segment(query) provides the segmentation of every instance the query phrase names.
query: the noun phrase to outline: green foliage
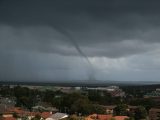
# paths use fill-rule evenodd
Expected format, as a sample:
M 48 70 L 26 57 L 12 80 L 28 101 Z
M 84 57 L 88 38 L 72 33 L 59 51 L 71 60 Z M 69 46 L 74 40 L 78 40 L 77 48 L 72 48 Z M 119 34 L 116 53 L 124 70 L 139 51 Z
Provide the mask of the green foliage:
M 37 114 L 38 115 L 34 115 L 36 116 L 30 120 L 41 120 L 41 116 Z
M 124 104 L 121 104 L 117 105 L 114 109 L 114 115 L 117 115 L 115 116 L 120 115 L 127 115 L 127 110 L 128 106 Z
M 68 107 L 69 109 L 71 107 L 73 103 L 80 99 L 84 99 L 88 101 L 88 98 L 86 96 L 82 95 L 79 93 L 71 93 L 73 94 L 68 94 L 64 96 L 63 101 L 64 106 Z
M 142 99 L 133 99 L 132 102 L 131 100 L 129 104 L 132 105 L 140 106 L 138 105 L 140 105 L 145 107 L 147 111 L 152 107 L 154 107 L 156 105 L 154 101 L 153 100 L 148 98 L 149 99 L 144 99 L 140 98 Z
M 25 116 L 20 119 L 24 120 L 28 120 L 30 119 L 26 116 Z
M 130 118 L 125 118 L 125 120 L 136 120 L 132 117 L 128 117 Z
M 157 119 L 155 120 L 160 120 L 160 112 L 156 113 L 158 114 L 157 117 Z
M 89 100 L 95 103 L 106 105 L 116 104 L 120 104 L 121 102 L 121 98 L 119 97 L 113 97 L 108 93 L 105 91 L 91 90 L 88 91 L 88 96 Z
M 17 113 L 13 113 L 13 117 L 15 118 L 19 118 L 18 117 Z
M 52 105 L 59 109 L 64 106 L 62 105 L 63 103 L 63 97 L 59 96 L 61 97 L 57 97 L 53 98 Z
M 68 117 L 68 120 L 79 120 L 79 117 L 76 115 L 70 115 L 72 116 Z
M 1 85 L 0 89 L 1 87 L 0 91 L 0 95 L 4 96 L 2 97 L 14 96 L 14 90 L 8 86 L 4 86 L 2 87 Z
M 111 118 L 110 120 L 117 120 L 115 118 Z
M 103 107 L 97 104 L 93 104 L 95 105 L 92 105 L 92 113 L 103 114 L 107 113 L 106 112 L 106 109 Z
M 33 107 L 37 101 L 36 100 L 37 91 L 36 90 L 32 90 L 28 88 L 24 87 L 16 86 L 14 89 L 14 95 L 17 99 L 16 107 L 17 106 L 19 107 L 23 106 L 29 109 L 31 109 L 32 105 Z
M 44 93 L 44 97 L 43 101 L 45 102 L 52 103 L 53 101 L 54 96 L 55 96 L 54 92 L 50 90 L 46 90 Z
M 105 113 L 105 109 L 102 107 L 98 105 L 94 104 L 92 104 L 90 100 L 89 101 L 88 97 L 83 95 L 79 93 L 70 93 L 72 94 L 67 94 L 63 96 L 59 97 L 55 97 L 53 100 L 53 105 L 54 105 L 58 108 L 59 108 L 61 112 L 66 112 L 72 114 L 77 113 L 77 114 L 81 113 L 83 115 L 87 115 L 93 113 L 97 113 L 101 114 Z
M 134 116 L 135 120 L 144 119 L 147 117 L 147 113 L 146 109 L 142 106 L 139 106 L 137 110 L 135 112 L 135 118 Z
M 132 105 L 141 105 L 145 107 L 148 111 L 151 107 L 155 106 L 155 101 L 154 103 L 152 99 L 147 99 L 136 97 L 135 99 L 134 94 L 130 99 L 126 98 L 126 99 L 118 97 L 112 97 L 111 95 L 104 91 L 91 90 L 87 91 L 88 93 L 89 94 L 75 93 L 67 94 L 63 93 L 60 91 L 52 91 L 50 90 L 42 91 L 30 89 L 26 87 L 17 86 L 13 88 L 9 88 L 9 86 L 3 86 L 0 90 L 0 94 L 3 96 L 15 96 L 17 100 L 17 102 L 16 106 L 29 108 L 27 109 L 32 110 L 30 109 L 36 104 L 34 103 L 38 103 L 38 99 L 40 99 L 40 101 L 50 103 L 55 107 L 59 109 L 61 113 L 62 112 L 66 112 L 70 114 L 77 113 L 77 114 L 81 113 L 82 115 L 86 115 L 94 113 L 100 114 L 104 114 L 105 113 L 105 109 L 101 106 L 99 105 L 113 105 L 118 104 L 116 108 L 114 110 L 114 115 L 128 115 L 127 110 L 126 112 L 127 106 L 122 102 Z M 146 113 L 145 109 L 141 108 L 137 109 L 135 114 L 131 115 L 128 116 L 132 117 L 130 119 L 139 115 L 143 119 L 146 114 Z M 130 92 L 132 92 L 137 93 L 134 91 L 141 92 L 139 95 L 142 94 L 141 89 L 137 90 L 136 89 Z M 39 96 L 37 100 L 36 96 Z M 138 119 L 140 118 L 136 118 L 136 120 Z M 129 89 L 128 87 L 126 90 Z M 123 99 L 122 101 L 120 100 Z
M 73 104 L 71 106 L 71 112 L 74 113 L 75 112 L 85 114 L 89 114 L 90 112 L 90 107 L 91 107 L 88 100 L 86 99 L 81 99 L 83 98 L 79 99 L 73 102 Z

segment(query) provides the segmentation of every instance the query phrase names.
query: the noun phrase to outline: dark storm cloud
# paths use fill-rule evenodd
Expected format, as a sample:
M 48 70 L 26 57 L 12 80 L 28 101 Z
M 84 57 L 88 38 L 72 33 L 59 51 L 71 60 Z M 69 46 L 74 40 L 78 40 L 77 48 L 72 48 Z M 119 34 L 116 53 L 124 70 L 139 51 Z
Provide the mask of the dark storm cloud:
M 156 57 L 154 58 L 160 58 L 156 55 L 159 53 L 160 42 L 159 37 L 160 39 L 160 13 L 160 1 L 138 0 L 94 0 L 53 0 L 55 1 L 47 0 L 43 1 L 43 0 L 1 0 L 0 3 L 0 54 L 3 59 L 0 60 L 0 65 L 5 68 L 3 72 L 1 68 L 1 77 L 6 78 L 5 76 L 9 75 L 16 79 L 24 78 L 27 79 L 34 79 L 34 77 L 38 79 L 43 76 L 47 79 L 66 79 L 59 74 L 64 74 L 68 79 L 76 78 L 75 75 L 80 76 L 84 76 L 83 80 L 87 78 L 85 73 L 83 71 L 92 71 L 82 57 L 86 58 L 89 64 L 104 67 L 98 63 L 97 64 L 98 58 L 106 57 L 104 64 L 111 64 L 111 66 L 107 66 L 107 68 L 116 73 L 120 63 L 126 66 L 132 61 L 129 57 L 136 56 L 136 57 L 131 58 L 136 61 L 138 55 L 142 55 L 138 58 L 146 59 L 147 58 L 150 64 L 155 63 L 149 58 L 144 56 L 149 53 L 154 53 Z M 72 59 L 79 62 L 78 68 L 82 64 L 85 66 L 79 70 L 75 70 L 77 66 L 70 62 Z M 141 66 L 141 68 L 135 68 L 131 66 L 131 73 L 136 69 L 143 69 L 142 62 L 135 62 L 137 66 Z M 51 53 L 54 57 L 48 57 L 54 61 L 49 61 L 43 58 L 49 56 Z M 23 64 L 24 70 L 21 66 L 17 67 L 19 63 Z M 29 55 L 33 53 L 37 56 L 34 57 Z M 25 75 L 25 71 L 29 71 L 27 75 Z M 159 64 L 157 62 L 153 69 Z M 54 71 L 55 75 L 52 75 L 52 71 Z M 40 53 L 40 59 L 37 58 Z M 65 66 L 66 64 L 70 67 L 69 68 Z M 58 60 L 60 59 L 65 59 L 62 61 Z M 101 76 L 100 70 L 98 74 Z M 53 62 L 56 64 L 52 66 Z M 121 61 L 122 58 L 126 59 Z M 40 64 L 37 63 L 41 60 Z M 15 76 L 20 73 L 21 75 Z M 72 73 L 75 73 L 73 77 Z
M 147 40 L 142 34 L 146 31 L 154 28 L 159 28 L 159 23 L 160 17 L 159 13 L 160 7 L 159 9 L 160 2 L 156 1 L 152 2 L 144 0 L 140 1 L 130 1 L 124 0 L 120 1 L 116 0 L 110 1 L 102 0 L 100 1 L 96 0 L 90 1 L 80 0 L 82 1 L 76 0 L 71 0 L 67 1 L 63 0 L 47 1 L 41 1 L 37 0 L 33 1 L 25 1 L 17 0 L 15 1 L 1 1 L 0 9 L 1 20 L 0 18 L 0 23 L 10 25 L 15 27 L 36 26 L 47 25 L 54 28 L 52 29 L 58 29 L 54 26 L 59 26 L 67 31 L 73 31 L 77 37 L 77 43 L 85 45 L 92 44 L 96 44 L 97 42 L 110 41 L 112 42 L 116 40 L 118 41 L 126 39 L 134 39 L 141 38 Z M 153 38 L 152 41 L 157 40 L 156 38 Z M 160 37 L 159 36 L 154 37 Z
M 60 27 L 64 31 L 68 32 L 75 40 L 81 47 L 86 46 L 86 47 L 100 43 L 106 42 L 106 44 L 109 42 L 120 42 L 124 40 L 136 40 L 136 39 L 149 42 L 153 41 L 155 42 L 159 42 L 159 25 L 160 17 L 159 13 L 160 7 L 159 9 L 160 1 L 155 1 L 151 3 L 150 1 L 130 1 L 124 0 L 120 1 L 116 0 L 112 1 L 107 1 L 103 0 L 99 1 L 97 0 L 89 1 L 81 0 L 83 1 L 75 0 L 71 0 L 67 1 L 63 0 L 51 1 L 20 1 L 1 1 L 0 9 L 0 13 L 1 17 L 0 22 L 3 25 L 8 25 L 18 29 L 19 27 L 34 26 L 48 26 L 55 30 L 61 34 L 65 37 L 64 32 L 61 32 Z M 64 38 L 60 39 L 66 42 L 68 38 Z M 151 31 L 157 29 L 155 33 Z M 42 41 L 45 43 L 45 39 L 38 41 Z M 57 33 L 52 32 L 56 35 Z

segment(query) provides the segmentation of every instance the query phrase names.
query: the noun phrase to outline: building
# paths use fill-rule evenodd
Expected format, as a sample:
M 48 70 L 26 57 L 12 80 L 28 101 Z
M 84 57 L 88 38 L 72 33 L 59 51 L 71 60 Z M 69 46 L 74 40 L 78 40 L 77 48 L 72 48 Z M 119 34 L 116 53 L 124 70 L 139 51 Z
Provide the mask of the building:
M 45 119 L 48 120 L 60 120 L 68 117 L 68 115 L 64 113 L 56 113 L 52 115 Z
M 157 120 L 159 118 L 160 120 L 160 108 L 151 108 L 149 111 L 149 120 Z
M 115 109 L 116 105 L 111 105 L 109 106 L 103 106 L 106 110 L 106 114 L 113 114 L 114 110 L 114 107 Z
M 116 89 L 113 91 L 108 91 L 111 95 L 113 97 L 125 97 L 125 92 L 120 89 Z
M 104 91 L 110 94 L 111 94 L 112 97 L 125 97 L 125 92 L 117 86 L 109 86 L 107 87 L 100 87 L 90 88 L 88 87 L 85 89 L 90 90 L 95 90 L 100 91 Z
M 19 107 L 13 107 L 15 108 L 11 108 L 6 111 L 7 112 L 1 113 L 2 115 L 1 114 L 2 119 L 0 117 L 0 120 L 12 120 L 16 119 L 14 118 L 14 114 L 16 114 L 18 118 L 15 120 L 22 120 L 23 117 L 25 117 L 29 120 L 30 120 L 36 116 L 37 115 L 38 115 L 43 119 L 45 119 L 51 116 L 52 116 L 52 112 L 34 112 L 26 111 L 26 110 Z
M 116 116 L 101 114 L 93 114 L 91 115 L 90 115 L 84 119 L 87 120 L 113 120 L 111 119 L 118 120 L 125 120 L 125 119 L 130 117 L 126 116 Z
M 116 120 L 124 120 L 130 117 L 126 116 L 114 116 L 113 118 Z
M 114 112 L 114 108 L 117 106 L 115 105 L 106 106 L 100 105 L 105 108 L 106 112 L 106 114 L 113 114 Z M 128 111 L 128 114 L 134 114 L 138 107 L 139 106 L 135 106 L 127 105 L 127 107 L 126 111 Z
M 146 93 L 144 96 L 144 98 L 153 98 L 160 97 L 160 89 L 158 87 L 156 90 L 149 93 Z

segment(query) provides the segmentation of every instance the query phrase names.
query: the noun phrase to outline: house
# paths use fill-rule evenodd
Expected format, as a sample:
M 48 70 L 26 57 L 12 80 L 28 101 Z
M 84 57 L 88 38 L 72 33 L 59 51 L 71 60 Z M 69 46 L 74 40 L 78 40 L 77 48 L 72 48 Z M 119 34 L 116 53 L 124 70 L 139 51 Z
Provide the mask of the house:
M 8 117 L 4 118 L 1 119 L 0 117 L 0 120 L 16 120 L 16 118 L 12 117 Z
M 125 92 L 120 89 L 116 89 L 113 91 L 108 91 L 108 93 L 110 93 L 112 97 L 124 97 L 125 96 Z
M 0 97 L 0 104 L 4 104 L 8 106 L 15 106 L 16 102 L 16 98 L 14 97 Z
M 45 119 L 51 116 L 52 116 L 52 112 L 45 112 L 47 111 L 41 112 L 31 112 L 21 108 L 22 107 L 12 107 L 14 108 L 10 108 L 6 110 L 2 113 L 1 112 L 2 116 L 1 114 L 2 119 L 0 117 L 0 120 L 11 120 L 15 120 L 14 115 L 15 114 L 16 114 L 19 120 L 20 120 L 24 117 L 28 118 L 30 120 L 36 116 L 37 115 L 41 116 L 42 119 Z
M 60 120 L 68 117 L 68 115 L 64 113 L 56 113 L 52 115 L 45 119 L 48 120 Z
M 114 116 L 113 118 L 116 120 L 124 120 L 130 117 L 126 116 Z
M 50 107 L 38 106 L 34 106 L 33 108 L 32 106 L 32 111 L 37 112 L 41 112 L 43 111 L 48 112 L 46 111 L 51 112 L 53 113 L 58 112 L 58 111 L 59 110 L 54 107 Z
M 97 117 L 98 120 L 110 120 L 112 117 L 112 115 L 108 115 L 98 114 Z
M 40 115 L 41 117 L 45 119 L 51 116 L 53 114 L 50 112 L 42 112 Z
M 104 106 L 102 104 L 102 108 L 103 106 L 106 110 L 106 114 L 113 114 L 114 110 L 114 109 L 116 106 L 117 105 Z M 139 106 L 134 106 L 128 105 L 128 108 L 126 110 L 130 113 L 134 113 L 138 107 Z
M 91 115 L 90 115 L 84 119 L 87 120 L 109 120 L 113 119 L 118 120 L 125 120 L 125 119 L 130 117 L 126 116 L 115 116 L 102 114 L 93 114 Z
M 1 117 L 5 118 L 9 118 L 13 117 L 13 113 L 5 113 L 1 115 L 3 116 Z
M 37 112 L 44 111 L 45 109 L 45 107 L 41 106 L 34 106 L 33 108 L 32 106 L 32 111 Z
M 9 111 L 7 112 L 13 113 L 11 114 L 16 113 L 18 115 L 16 116 L 22 117 L 29 113 L 30 112 L 23 109 L 20 107 L 15 107 L 7 110 Z
M 93 115 L 89 115 L 89 116 L 84 119 L 86 120 L 110 120 L 112 117 L 112 115 L 108 115 L 100 114 L 91 114 Z
M 92 120 L 95 119 L 93 120 L 97 119 L 97 114 L 93 114 L 88 116 L 84 119 L 87 120 Z
M 109 106 L 104 106 L 106 110 L 106 114 L 113 114 L 114 110 L 114 107 L 115 109 L 116 105 L 111 105 Z
M 13 106 L 9 106 L 5 104 L 0 104 L 0 114 L 2 114 L 6 112 L 7 111 L 9 110 L 7 109 L 13 108 Z
M 22 116 L 20 117 L 24 117 L 24 116 L 28 118 L 29 120 L 33 118 L 37 115 L 41 117 L 41 119 L 45 119 L 51 116 L 53 114 L 49 112 L 27 112 Z
M 151 108 L 149 111 L 149 120 L 158 120 L 156 119 L 160 118 L 160 108 Z

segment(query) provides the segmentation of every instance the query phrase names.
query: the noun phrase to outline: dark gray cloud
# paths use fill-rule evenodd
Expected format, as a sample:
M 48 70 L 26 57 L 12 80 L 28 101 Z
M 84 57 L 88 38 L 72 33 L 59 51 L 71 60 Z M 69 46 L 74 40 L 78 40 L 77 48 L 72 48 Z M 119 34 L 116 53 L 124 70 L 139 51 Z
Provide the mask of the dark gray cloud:
M 62 80 L 67 79 L 79 79 L 79 77 L 84 76 L 80 79 L 89 79 L 94 74 L 96 79 L 113 79 L 128 80 L 131 73 L 137 74 L 139 79 L 143 79 L 144 74 L 149 72 L 146 68 L 152 71 L 155 69 L 157 74 L 159 71 L 159 62 L 155 59 L 159 59 L 160 37 L 160 14 L 159 1 L 140 0 L 142 1 L 134 0 L 135 1 L 122 0 L 112 0 L 108 1 L 104 0 L 94 0 L 90 1 L 82 0 L 56 0 L 52 1 L 48 0 L 47 1 L 39 0 L 26 0 L 28 1 L 20 0 L 13 1 L 11 0 L 0 0 L 0 55 L 2 59 L 0 60 L 1 70 L 1 79 L 7 79 L 11 80 L 18 79 L 38 79 L 40 80 L 47 79 L 45 80 L 58 79 Z M 139 59 L 145 61 L 143 66 Z M 158 77 L 158 73 L 155 78 L 157 81 Z M 136 73 L 140 70 L 142 74 Z M 129 76 L 124 76 L 126 72 Z M 118 68 L 122 68 L 121 72 Z M 122 78 L 118 76 L 122 74 Z M 76 70 L 77 67 L 81 69 Z M 80 65 L 74 64 L 79 63 Z

